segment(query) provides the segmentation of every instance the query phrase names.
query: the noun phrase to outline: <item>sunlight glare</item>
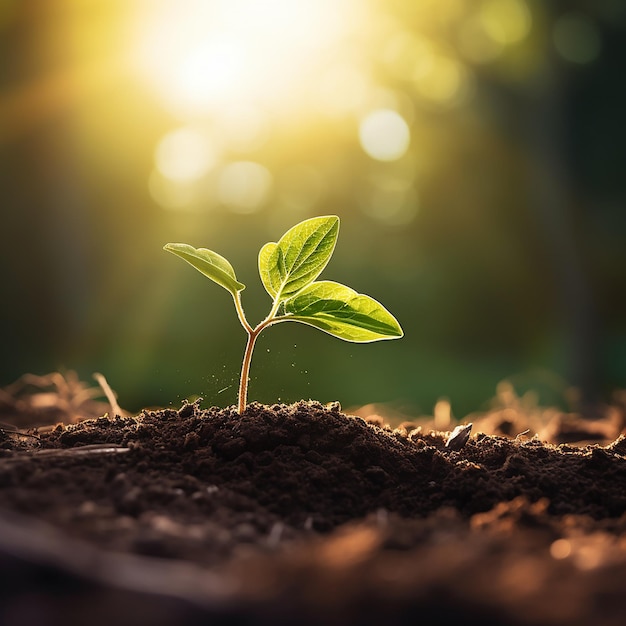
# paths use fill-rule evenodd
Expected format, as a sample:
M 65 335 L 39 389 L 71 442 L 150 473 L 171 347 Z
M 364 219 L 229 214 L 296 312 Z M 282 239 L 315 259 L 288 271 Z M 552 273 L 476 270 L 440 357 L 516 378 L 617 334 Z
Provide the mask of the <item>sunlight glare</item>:
M 235 97 L 242 96 L 238 92 L 242 87 L 240 82 L 245 70 L 245 59 L 242 50 L 227 41 L 217 41 L 204 42 L 191 51 L 182 59 L 178 74 L 176 98 L 200 110 L 206 109 L 218 101 L 225 94 Z
M 134 54 L 136 68 L 155 88 L 164 106 L 172 113 L 182 119 L 208 115 L 237 103 L 255 103 L 280 107 L 299 96 L 310 80 L 311 74 L 323 68 L 327 60 L 337 58 L 347 36 L 355 27 L 360 9 L 356 0 L 270 0 L 262 2 L 254 0 L 165 0 L 157 4 L 142 3 L 144 8 L 137 16 L 136 32 L 137 44 Z

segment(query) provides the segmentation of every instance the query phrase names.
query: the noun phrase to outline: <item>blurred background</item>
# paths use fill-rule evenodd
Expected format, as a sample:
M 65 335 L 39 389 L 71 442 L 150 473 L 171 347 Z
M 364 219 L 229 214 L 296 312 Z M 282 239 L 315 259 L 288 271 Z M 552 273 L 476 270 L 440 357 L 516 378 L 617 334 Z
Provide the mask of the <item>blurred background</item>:
M 72 369 L 85 379 L 102 372 L 126 409 L 173 404 L 201 395 L 207 404 L 234 404 L 245 339 L 228 293 L 161 250 L 166 241 L 211 248 L 229 259 L 247 288 L 242 297 L 250 321 L 264 318 L 271 303 L 257 276 L 257 250 L 303 218 L 332 213 L 343 220 L 337 249 L 322 277 L 342 282 L 385 303 L 406 330 L 403 340 L 363 345 L 344 343 L 309 327 L 285 324 L 271 329 L 260 337 L 252 367 L 250 399 L 262 401 L 340 400 L 344 407 L 381 402 L 409 414 L 429 413 L 438 398 L 447 397 L 456 416 L 481 407 L 505 377 L 521 392 L 532 388 L 544 404 L 564 402 L 572 385 L 583 402 L 597 402 L 626 384 L 626 123 L 626 4 L 621 0 L 46 0 L 0 0 L 0 309 L 0 387 L 25 373 Z

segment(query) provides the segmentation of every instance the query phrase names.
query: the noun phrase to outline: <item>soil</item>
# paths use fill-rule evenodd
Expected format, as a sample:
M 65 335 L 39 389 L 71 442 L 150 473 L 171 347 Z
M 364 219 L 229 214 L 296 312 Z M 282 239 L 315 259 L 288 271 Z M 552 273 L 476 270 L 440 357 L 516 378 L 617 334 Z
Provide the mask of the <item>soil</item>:
M 136 417 L 103 417 L 29 432 L 0 429 L 0 623 L 8 626 L 74 624 L 295 624 L 354 625 L 403 624 L 620 625 L 626 622 L 626 447 L 623 414 L 617 407 L 603 419 L 587 422 L 560 415 L 548 430 L 553 441 L 571 440 L 557 445 L 516 430 L 529 416 L 520 410 L 493 412 L 482 420 L 494 432 L 510 431 L 509 436 L 485 434 L 476 422 L 470 439 L 446 445 L 451 433 L 408 422 L 394 429 L 375 416 L 365 419 L 344 414 L 337 403 L 302 402 L 292 405 L 249 405 L 245 413 L 185 403 L 180 410 L 145 411 Z M 573 436 L 598 443 L 574 446 Z

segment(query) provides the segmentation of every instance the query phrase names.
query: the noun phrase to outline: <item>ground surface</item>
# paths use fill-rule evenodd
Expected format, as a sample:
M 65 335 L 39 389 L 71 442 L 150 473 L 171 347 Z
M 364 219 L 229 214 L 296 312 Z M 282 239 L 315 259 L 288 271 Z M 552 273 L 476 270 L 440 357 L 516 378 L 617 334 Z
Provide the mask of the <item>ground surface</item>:
M 241 417 L 232 409 L 203 409 L 189 404 L 178 410 L 148 411 L 137 417 L 100 418 L 38 432 L 38 439 L 0 430 L 0 576 L 10 582 L 0 593 L 0 622 L 10 626 L 29 623 L 30 615 L 46 615 L 46 624 L 100 623 L 201 624 L 208 617 L 234 624 L 426 624 L 623 624 L 626 614 L 626 439 L 578 447 L 548 444 L 529 434 L 510 438 L 475 433 L 459 451 L 446 448 L 447 433 L 407 424 L 394 430 L 378 421 L 343 415 L 338 405 L 303 404 L 249 407 Z M 603 424 L 581 427 L 589 439 Z

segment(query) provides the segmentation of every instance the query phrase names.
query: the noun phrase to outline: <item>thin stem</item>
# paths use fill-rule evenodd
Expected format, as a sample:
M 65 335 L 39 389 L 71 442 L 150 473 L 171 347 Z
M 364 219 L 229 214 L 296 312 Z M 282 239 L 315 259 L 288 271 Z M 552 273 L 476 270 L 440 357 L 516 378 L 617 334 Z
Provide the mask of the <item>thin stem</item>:
M 240 382 L 238 398 L 238 411 L 241 415 L 245 410 L 247 403 L 247 396 L 250 367 L 254 346 L 259 333 L 255 329 L 248 333 L 248 339 L 244 355 L 240 378 Z
M 253 329 L 247 321 L 244 315 L 238 291 L 235 300 L 238 316 L 248 335 L 248 337 L 241 370 L 238 398 L 238 411 L 241 415 L 245 410 L 247 403 L 247 394 L 249 382 L 249 374 L 253 351 L 256 340 L 259 334 L 267 327 L 282 320 L 275 317 L 280 304 L 280 300 L 275 300 L 268 316 Z
M 236 291 L 238 292 L 233 293 L 233 297 L 237 314 L 240 322 L 248 334 L 252 334 L 253 330 L 251 326 L 248 322 L 242 307 L 241 298 L 241 291 Z
M 282 300 L 278 299 L 274 300 L 272 308 L 266 319 L 262 322 L 259 326 L 263 325 L 263 327 L 267 326 L 269 322 L 270 322 L 275 319 L 276 312 L 277 312 L 279 307 Z

